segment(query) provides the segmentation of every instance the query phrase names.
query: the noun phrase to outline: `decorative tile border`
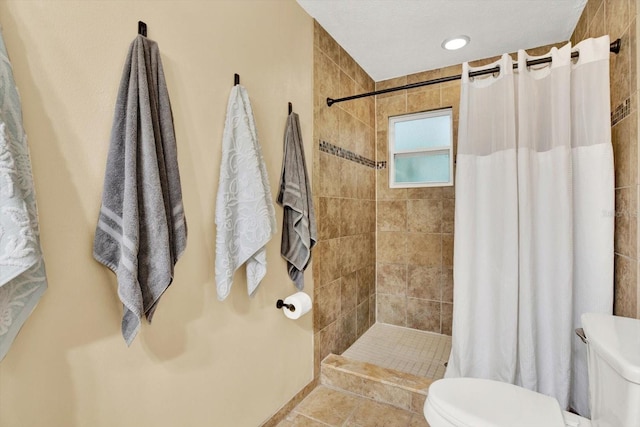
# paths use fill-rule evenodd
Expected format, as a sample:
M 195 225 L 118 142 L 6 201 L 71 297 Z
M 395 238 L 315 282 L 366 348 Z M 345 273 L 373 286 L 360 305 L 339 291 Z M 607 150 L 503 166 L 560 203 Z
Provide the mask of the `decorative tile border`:
M 630 98 L 627 98 L 611 112 L 611 126 L 614 126 L 629 115 L 631 111 L 631 105 Z
M 365 166 L 373 168 L 378 168 L 375 161 L 350 151 L 321 140 L 319 143 L 319 147 L 320 151 L 340 157 L 357 163 Z

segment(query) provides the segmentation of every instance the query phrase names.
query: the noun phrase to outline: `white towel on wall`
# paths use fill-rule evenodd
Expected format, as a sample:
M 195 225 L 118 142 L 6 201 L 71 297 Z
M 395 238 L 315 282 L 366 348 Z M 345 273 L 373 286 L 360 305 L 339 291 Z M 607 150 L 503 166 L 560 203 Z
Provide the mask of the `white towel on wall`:
M 0 33 L 0 360 L 5 356 L 20 329 L 31 313 L 47 287 L 45 267 L 39 240 L 39 232 L 36 202 L 27 140 L 22 124 L 22 116 L 20 98 L 13 78 L 12 69 L 3 40 Z
M 234 272 L 246 262 L 247 288 L 249 296 L 254 295 L 260 282 L 266 273 L 266 244 L 276 232 L 275 210 L 273 205 L 267 173 L 257 135 L 252 109 L 246 89 L 239 84 L 232 88 L 228 104 L 222 144 L 222 157 L 219 184 L 216 203 L 216 249 L 215 272 L 218 300 L 225 300 L 231 289 Z

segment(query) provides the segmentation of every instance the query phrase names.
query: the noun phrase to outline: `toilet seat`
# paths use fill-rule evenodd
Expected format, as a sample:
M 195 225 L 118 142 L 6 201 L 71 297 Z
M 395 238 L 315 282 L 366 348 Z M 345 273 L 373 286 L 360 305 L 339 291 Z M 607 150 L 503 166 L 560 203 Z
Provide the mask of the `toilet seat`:
M 491 380 L 471 378 L 450 378 L 436 381 L 430 386 L 424 408 L 425 417 L 432 427 L 543 427 L 590 426 L 588 420 L 573 414 L 568 414 L 566 418 L 557 401 L 551 397 L 510 384 Z

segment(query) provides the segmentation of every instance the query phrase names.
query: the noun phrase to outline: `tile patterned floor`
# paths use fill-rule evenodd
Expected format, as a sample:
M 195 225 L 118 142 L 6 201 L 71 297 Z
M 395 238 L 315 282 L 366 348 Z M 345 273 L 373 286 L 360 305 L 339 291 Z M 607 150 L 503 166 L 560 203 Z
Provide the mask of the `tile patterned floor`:
M 451 337 L 443 335 L 390 325 L 380 323 L 376 323 L 367 331 L 350 347 L 342 355 L 348 358 L 365 362 L 411 374 L 424 377 L 438 379 L 443 377 L 445 369 L 444 363 L 448 360 L 451 348 Z
M 404 410 L 350 393 L 333 389 L 320 385 L 311 392 L 283 421 L 279 423 L 277 427 L 425 427 L 430 427 L 424 419 L 423 415 Z
M 418 409 L 414 403 L 394 406 L 368 398 L 398 403 L 397 399 L 385 400 L 378 397 L 379 387 L 397 383 L 404 389 L 396 391 L 403 395 L 414 389 L 415 394 L 428 387 L 422 382 L 430 383 L 434 379 L 442 378 L 445 370 L 444 364 L 448 359 L 451 347 L 451 337 L 437 334 L 384 324 L 376 323 L 340 356 L 330 355 L 322 364 L 329 364 L 323 368 L 323 385 L 319 385 L 280 422 L 277 427 L 429 427 L 420 409 L 424 401 L 424 393 Z M 348 383 L 354 382 L 362 386 L 354 391 L 337 380 L 341 378 Z M 361 390 L 362 387 L 372 387 L 376 390 Z M 401 409 L 411 407 L 415 412 Z M 401 372 L 386 371 L 389 369 Z M 411 374 L 405 377 L 402 373 Z

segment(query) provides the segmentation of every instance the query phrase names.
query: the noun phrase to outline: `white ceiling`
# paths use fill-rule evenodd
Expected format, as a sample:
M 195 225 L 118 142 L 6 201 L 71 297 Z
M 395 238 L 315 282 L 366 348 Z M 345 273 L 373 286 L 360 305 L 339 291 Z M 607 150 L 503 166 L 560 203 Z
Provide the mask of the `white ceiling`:
M 569 39 L 577 23 L 587 0 L 296 0 L 355 60 L 374 80 L 378 81 L 473 60 L 564 41 Z M 457 51 L 446 51 L 440 47 L 444 39 L 462 34 L 469 36 L 472 40 L 467 46 Z

